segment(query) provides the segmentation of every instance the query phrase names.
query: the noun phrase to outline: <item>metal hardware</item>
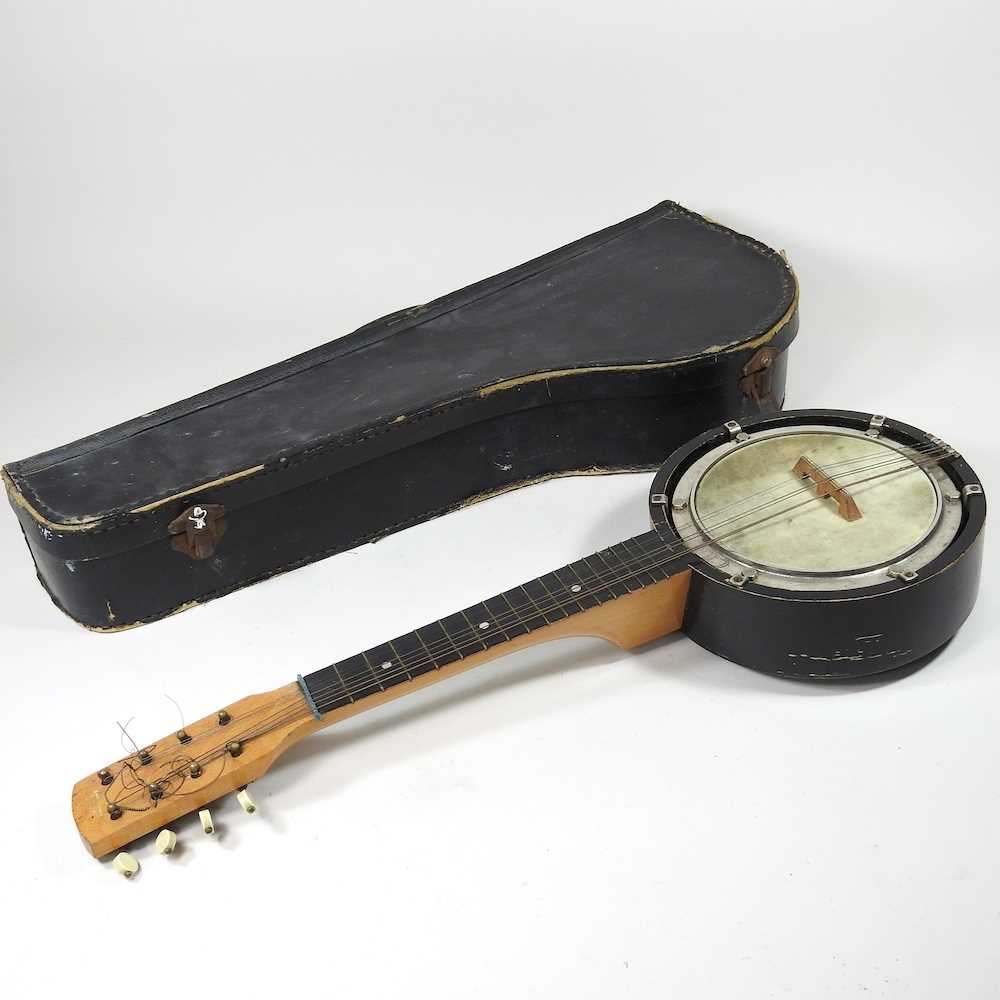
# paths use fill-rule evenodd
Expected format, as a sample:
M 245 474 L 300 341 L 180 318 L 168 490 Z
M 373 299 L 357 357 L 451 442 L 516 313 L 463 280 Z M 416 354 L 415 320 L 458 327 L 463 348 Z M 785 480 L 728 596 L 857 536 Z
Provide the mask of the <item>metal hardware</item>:
M 168 525 L 168 531 L 171 536 L 171 546 L 177 551 L 197 560 L 207 559 L 213 555 L 226 529 L 225 514 L 225 507 L 219 504 L 198 504 L 186 509 Z
M 226 751 L 234 758 L 240 756 L 243 751 L 243 743 L 237 739 L 226 744 Z
M 729 433 L 730 439 L 740 442 L 748 440 L 749 436 L 743 431 L 741 425 L 735 420 L 725 422 L 724 427 Z
M 152 783 L 147 786 L 148 794 L 152 800 L 156 801 L 162 798 L 164 794 L 164 789 L 159 783 Z
M 962 496 L 967 497 L 973 495 L 982 495 L 984 491 L 982 486 L 978 484 L 969 484 L 962 488 Z
M 140 765 L 147 765 L 151 763 L 153 759 L 152 754 L 148 748 L 139 751 L 138 758 Z
M 651 503 L 659 504 L 664 505 L 668 502 L 668 498 L 666 494 L 660 493 L 652 494 L 650 498 Z
M 189 769 L 189 774 L 191 778 L 197 778 L 201 776 L 203 772 L 201 765 L 195 762 L 196 763 L 192 763 Z
M 955 503 L 961 500 L 962 494 L 958 492 L 949 492 L 944 495 L 945 500 L 950 503 Z
M 671 509 L 676 512 L 680 512 L 686 510 L 689 504 L 689 501 L 684 499 L 675 499 L 671 505 Z
M 773 369 L 779 353 L 776 348 L 769 346 L 761 347 L 747 362 L 742 369 L 742 377 L 739 382 L 742 393 L 752 400 L 759 408 L 763 409 L 774 405 L 774 386 Z
M 114 803 L 108 804 L 108 815 L 110 820 L 117 820 L 123 815 L 123 811 L 121 807 Z
M 873 438 L 879 437 L 883 429 L 885 422 L 885 417 L 881 415 L 872 415 L 869 422 L 868 428 L 865 432 L 866 436 Z
M 192 738 L 189 733 L 182 729 L 176 733 L 176 737 L 181 744 L 186 744 L 191 742 Z
M 100 780 L 101 785 L 105 786 L 110 785 L 113 781 L 113 777 L 108 769 L 101 769 L 97 775 Z
M 229 724 L 231 720 L 230 714 L 225 710 L 220 710 L 217 715 L 218 723 L 221 727 Z
M 911 582 L 918 578 L 918 573 L 911 569 L 904 569 L 894 565 L 887 570 L 887 575 L 891 578 L 900 580 L 904 582 Z
M 753 581 L 757 575 L 757 571 L 750 569 L 741 569 L 727 578 L 727 582 L 736 587 L 741 588 L 747 583 Z

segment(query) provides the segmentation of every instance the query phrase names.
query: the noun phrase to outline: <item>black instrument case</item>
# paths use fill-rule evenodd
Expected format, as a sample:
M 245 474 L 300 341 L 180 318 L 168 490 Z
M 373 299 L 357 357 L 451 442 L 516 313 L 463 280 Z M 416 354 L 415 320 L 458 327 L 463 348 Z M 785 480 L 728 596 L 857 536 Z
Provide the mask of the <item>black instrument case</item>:
M 712 424 L 778 410 L 783 403 L 786 351 L 797 330 L 797 284 L 782 254 L 668 201 L 632 218 L 432 302 L 391 314 L 314 350 L 96 434 L 3 468 L 3 480 L 43 584 L 59 608 L 91 629 L 113 630 L 148 622 L 500 492 L 553 476 L 654 469 L 677 446 Z

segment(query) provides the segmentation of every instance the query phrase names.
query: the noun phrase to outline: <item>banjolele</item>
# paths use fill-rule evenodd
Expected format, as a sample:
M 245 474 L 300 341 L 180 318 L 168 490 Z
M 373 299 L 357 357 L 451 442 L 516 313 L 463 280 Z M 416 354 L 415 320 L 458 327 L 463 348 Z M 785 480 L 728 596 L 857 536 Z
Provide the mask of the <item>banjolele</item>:
M 867 413 L 802 409 L 713 429 L 674 452 L 655 477 L 650 497 L 652 529 L 267 693 L 245 698 L 83 779 L 73 788 L 72 811 L 84 843 L 100 857 L 262 776 L 279 754 L 300 739 L 335 722 L 522 647 L 566 636 L 599 636 L 627 650 L 681 629 L 702 646 L 737 663 L 782 677 L 834 682 L 892 676 L 917 666 L 952 637 L 973 607 L 978 585 L 986 504 L 978 478 L 953 448 L 914 427 Z

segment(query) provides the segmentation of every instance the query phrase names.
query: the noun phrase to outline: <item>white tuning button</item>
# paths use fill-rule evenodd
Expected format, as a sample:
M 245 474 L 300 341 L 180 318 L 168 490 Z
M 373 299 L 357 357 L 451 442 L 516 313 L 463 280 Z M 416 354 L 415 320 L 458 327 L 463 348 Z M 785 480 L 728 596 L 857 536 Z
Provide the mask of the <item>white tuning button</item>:
M 155 845 L 156 851 L 160 854 L 169 855 L 174 851 L 177 843 L 177 837 L 175 833 L 168 829 L 163 829 L 156 838 Z
M 121 852 L 113 859 L 112 866 L 115 871 L 127 878 L 134 876 L 139 870 L 139 864 L 134 857 L 125 852 Z
M 210 810 L 204 809 L 198 813 L 204 833 L 209 834 L 213 834 L 215 830 Z
M 244 788 L 237 793 L 237 800 L 246 813 L 250 814 L 255 813 L 257 808 L 255 803 L 248 791 Z

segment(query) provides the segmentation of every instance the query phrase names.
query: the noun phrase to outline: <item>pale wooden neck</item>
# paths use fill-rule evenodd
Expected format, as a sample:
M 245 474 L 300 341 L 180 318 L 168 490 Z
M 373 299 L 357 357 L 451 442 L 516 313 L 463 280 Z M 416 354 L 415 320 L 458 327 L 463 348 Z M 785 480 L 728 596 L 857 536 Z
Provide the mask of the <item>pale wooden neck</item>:
M 73 815 L 85 844 L 95 856 L 103 856 L 261 777 L 280 754 L 308 735 L 340 721 L 527 646 L 571 636 L 597 636 L 628 650 L 682 628 L 691 572 L 689 568 L 654 583 L 461 658 L 377 692 L 324 712 L 318 718 L 298 682 L 236 702 L 220 711 L 229 721 L 221 724 L 219 711 L 185 728 L 183 743 L 176 733 L 150 746 L 151 762 L 143 765 L 134 755 L 101 769 L 76 784 L 72 796 Z M 183 787 L 172 786 L 178 759 L 207 760 L 199 776 L 182 775 Z M 165 784 L 169 793 L 151 803 L 145 791 L 136 796 L 136 781 Z M 110 816 L 109 807 L 119 801 L 125 807 L 117 817 Z M 232 743 L 240 743 L 238 755 L 225 750 Z

